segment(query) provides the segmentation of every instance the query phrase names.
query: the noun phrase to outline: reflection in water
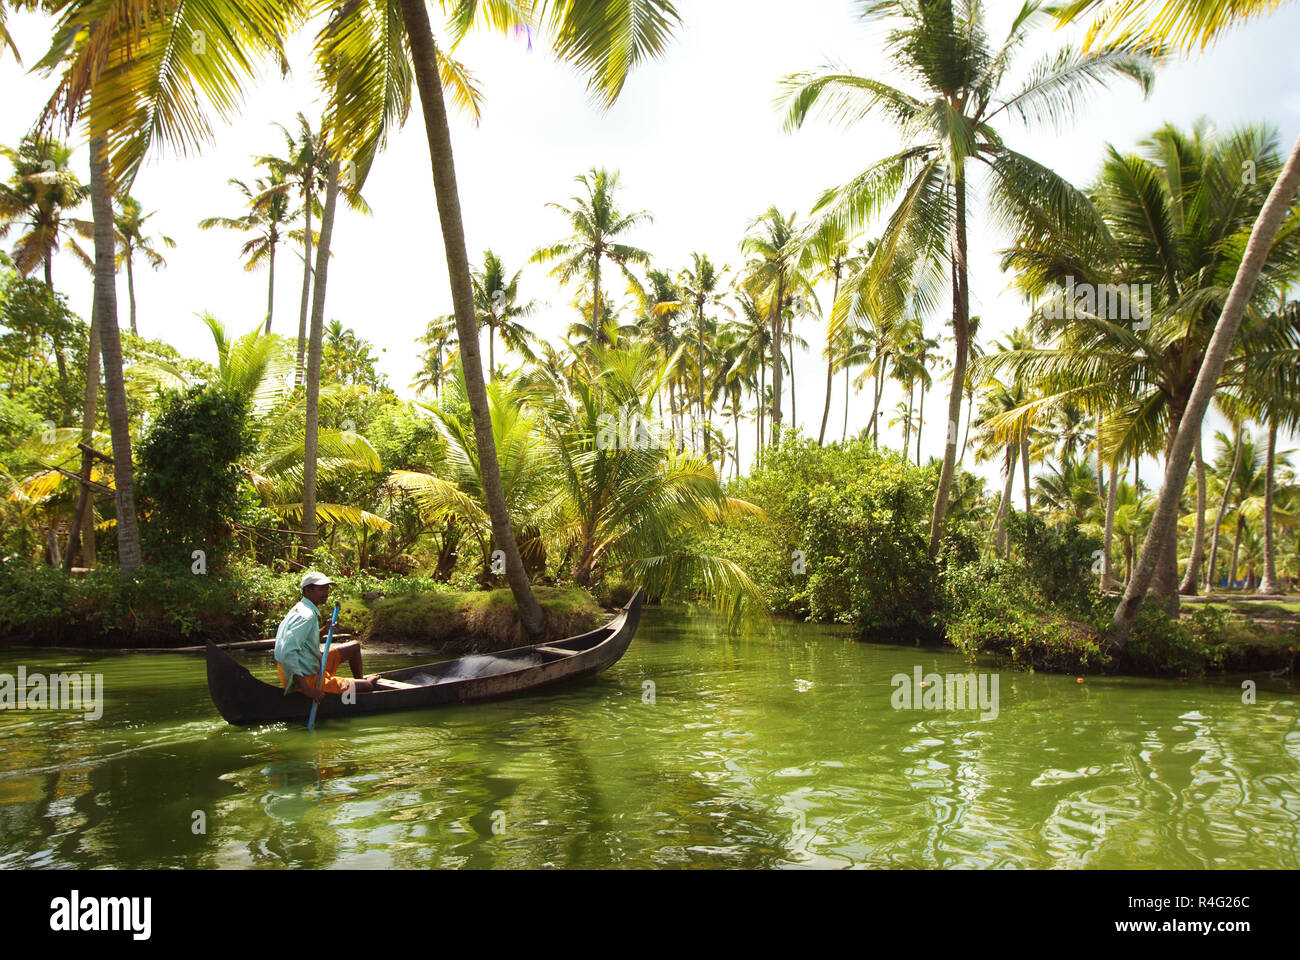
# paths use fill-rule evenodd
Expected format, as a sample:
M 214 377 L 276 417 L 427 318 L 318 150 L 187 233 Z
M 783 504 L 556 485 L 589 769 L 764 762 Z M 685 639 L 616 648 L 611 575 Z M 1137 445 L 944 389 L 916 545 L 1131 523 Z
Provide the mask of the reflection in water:
M 829 629 L 781 624 L 769 635 L 728 638 L 698 612 L 650 609 L 626 658 L 606 674 L 550 693 L 497 703 L 322 723 L 313 734 L 297 723 L 238 729 L 222 723 L 208 701 L 203 661 L 184 657 L 106 656 L 67 663 L 46 654 L 22 653 L 28 667 L 104 672 L 107 705 L 99 723 L 74 713 L 0 713 L 0 867 L 681 867 L 1300 867 L 1300 737 L 1295 690 L 1275 682 L 1245 706 L 1234 683 L 1186 683 L 1118 678 L 1088 680 L 1002 671 L 998 716 L 982 721 L 977 711 L 895 710 L 890 706 L 894 674 L 967 672 L 951 652 L 859 644 Z M 654 698 L 642 697 L 645 680 L 654 681 Z

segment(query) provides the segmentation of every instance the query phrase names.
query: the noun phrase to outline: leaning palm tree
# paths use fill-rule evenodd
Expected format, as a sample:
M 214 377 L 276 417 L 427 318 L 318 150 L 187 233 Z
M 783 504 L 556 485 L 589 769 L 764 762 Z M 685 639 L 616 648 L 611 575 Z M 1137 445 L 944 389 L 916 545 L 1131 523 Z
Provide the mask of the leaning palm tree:
M 217 216 L 205 218 L 198 223 L 199 228 L 206 230 L 218 227 L 252 235 L 241 247 L 240 254 L 244 261 L 244 269 L 251 272 L 267 262 L 269 270 L 265 333 L 271 333 L 274 304 L 275 272 L 277 248 L 282 241 L 302 240 L 301 231 L 292 230 L 289 225 L 297 218 L 298 212 L 290 209 L 289 195 L 278 188 L 283 182 L 281 172 L 271 171 L 268 179 L 258 178 L 252 186 L 234 177 L 227 181 L 244 195 L 248 208 L 247 212 L 235 218 Z
M 1016 53 L 1045 17 L 1037 0 L 1025 3 L 1001 46 L 989 43 L 983 6 L 976 0 L 958 6 L 948 1 L 883 0 L 861 6 L 863 20 L 891 19 L 896 25 L 887 36 L 887 50 L 894 67 L 919 86 L 916 94 L 879 80 L 829 67 L 786 78 L 785 129 L 797 129 L 817 106 L 846 124 L 880 113 L 899 127 L 905 141 L 903 149 L 869 167 L 844 186 L 826 191 L 814 210 L 857 230 L 898 196 L 873 264 L 857 292 L 889 314 L 931 313 L 939 287 L 951 286 L 955 357 L 947 421 L 959 423 L 970 337 L 967 245 L 968 161 L 977 161 L 985 171 L 990 210 L 1001 223 L 1034 223 L 1048 209 L 1086 220 L 1093 218 L 1085 198 L 1058 175 L 1008 146 L 992 123 L 1013 117 L 1025 123 L 1068 123 L 1087 92 L 1114 78 L 1129 77 L 1149 89 L 1154 76 L 1151 56 L 1118 47 L 1092 53 L 1063 50 L 1035 64 L 1019 88 L 1003 90 Z M 949 430 L 931 525 L 930 552 L 938 550 L 956 459 L 956 430 Z
M 1012 368 L 1041 387 L 1024 416 L 1070 401 L 1104 416 L 1101 444 L 1119 459 L 1153 450 L 1171 454 L 1227 294 L 1228 280 L 1237 270 L 1244 238 L 1280 165 L 1271 134 L 1263 127 L 1245 127 L 1216 136 L 1200 123 L 1187 132 L 1166 125 L 1141 144 L 1141 153 L 1122 154 L 1111 146 L 1092 190 L 1100 225 L 1065 221 L 1029 228 L 1003 260 L 1018 270 L 1017 282 L 1034 298 L 1045 298 L 1035 323 L 1052 344 L 1041 348 L 1007 351 L 980 361 L 988 369 Z M 1220 364 L 1220 388 L 1245 400 L 1262 388 L 1276 396 L 1300 390 L 1294 357 L 1300 344 L 1299 318 L 1270 310 L 1300 270 L 1300 237 L 1291 230 L 1274 245 L 1274 259 L 1252 295 L 1253 319 L 1243 330 L 1226 368 Z M 1173 609 L 1178 595 L 1176 527 L 1166 527 L 1167 544 L 1151 587 Z M 1247 162 L 1258 172 L 1254 182 L 1240 174 Z M 1186 469 L 1175 481 L 1180 497 L 1187 475 Z
M 550 273 L 564 284 L 578 276 L 590 281 L 592 294 L 590 317 L 600 342 L 600 316 L 605 304 L 601 294 L 601 261 L 613 263 L 634 286 L 640 284 L 629 270 L 629 265 L 648 265 L 650 257 L 646 250 L 620 242 L 617 238 L 653 218 L 649 212 L 624 213 L 617 208 L 614 195 L 618 185 L 618 173 L 594 168 L 587 173 L 578 175 L 574 180 L 583 186 L 585 195 L 572 196 L 573 207 L 552 203 L 546 205 L 566 215 L 572 232 L 569 239 L 537 250 L 529 262 L 557 262 Z
M 227 118 L 240 107 L 242 85 L 265 56 L 283 54 L 283 39 L 298 16 L 296 5 L 265 0 L 215 0 L 211 3 L 162 6 L 143 0 L 69 0 L 58 8 L 53 41 L 37 68 L 60 74 L 59 84 L 41 116 L 46 122 L 58 118 L 68 129 L 85 118 L 90 140 L 90 195 L 94 227 L 95 294 L 94 309 L 100 340 L 113 451 L 119 564 L 122 572 L 131 572 L 142 563 L 135 507 L 133 468 L 118 322 L 112 195 L 127 192 L 142 161 L 155 146 L 187 147 L 210 138 L 209 112 Z M 147 90 L 147 110 L 140 107 Z
M 1196 379 L 1194 390 L 1166 459 L 1166 474 L 1138 565 L 1114 617 L 1112 639 L 1118 646 L 1126 643 L 1141 604 L 1176 531 L 1179 499 L 1204 418 L 1283 220 L 1296 216 L 1291 208 L 1300 185 L 1300 141 L 1298 137 L 1253 224 Z M 1121 42 L 1149 43 L 1188 52 L 1205 47 L 1239 24 L 1273 12 L 1280 0 L 1185 0 L 1156 6 L 1116 0 L 1069 0 L 1055 10 L 1063 23 L 1096 13 L 1085 44 L 1113 36 Z
M 449 61 L 436 42 L 424 0 L 365 0 L 340 11 L 327 42 L 354 67 L 349 84 L 336 86 L 330 108 L 341 142 L 378 135 L 393 117 L 395 107 L 413 77 L 419 90 L 461 351 L 480 464 L 484 464 L 483 486 L 496 542 L 506 555 L 507 576 L 525 629 L 532 637 L 542 633 L 543 613 L 533 595 L 506 509 L 495 453 L 478 343 L 469 260 L 465 243 L 444 89 L 464 101 L 466 75 Z M 451 46 L 477 24 L 503 31 L 538 21 L 554 36 L 557 55 L 586 72 L 593 97 L 606 108 L 616 100 L 633 66 L 662 54 L 679 19 L 670 0 L 521 0 L 510 5 L 458 3 L 453 6 Z

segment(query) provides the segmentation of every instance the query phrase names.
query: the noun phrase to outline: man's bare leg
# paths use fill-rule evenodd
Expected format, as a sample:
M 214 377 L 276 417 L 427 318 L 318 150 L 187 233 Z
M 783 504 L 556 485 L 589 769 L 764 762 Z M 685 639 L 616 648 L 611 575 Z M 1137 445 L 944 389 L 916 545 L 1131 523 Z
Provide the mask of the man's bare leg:
M 355 640 L 338 645 L 340 663 L 347 662 L 355 679 L 356 691 L 360 693 L 370 692 L 377 688 L 378 684 L 372 679 L 366 679 L 363 670 L 361 644 Z

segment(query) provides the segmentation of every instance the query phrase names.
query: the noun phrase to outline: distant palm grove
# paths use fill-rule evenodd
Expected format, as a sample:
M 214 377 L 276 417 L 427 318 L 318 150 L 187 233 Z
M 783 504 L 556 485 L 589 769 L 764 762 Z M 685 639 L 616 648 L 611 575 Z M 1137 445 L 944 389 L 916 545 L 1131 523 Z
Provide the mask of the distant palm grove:
M 1067 130 L 1083 104 L 1149 92 L 1163 66 L 1276 3 L 1187 0 L 1153 22 L 1120 0 L 1089 0 L 1055 9 L 1030 0 L 1001 37 L 975 0 L 880 0 L 857 9 L 886 28 L 883 46 L 858 62 L 773 78 L 773 122 L 796 139 L 811 126 L 885 120 L 894 132 L 846 183 L 808 183 L 804 210 L 777 208 L 760 196 L 735 245 L 667 263 L 645 246 L 654 224 L 612 164 L 574 171 L 572 195 L 521 199 L 549 209 L 554 227 L 524 263 L 466 246 L 447 111 L 485 109 L 471 65 L 456 59 L 468 31 L 528 29 L 586 78 L 596 108 L 613 105 L 639 64 L 668 50 L 684 21 L 669 0 L 238 2 L 55 0 L 49 50 L 19 51 L 2 15 L 27 4 L 0 0 L 0 51 L 57 80 L 51 100 L 31 106 L 31 134 L 2 149 L 10 169 L 0 190 L 1 637 L 137 645 L 265 633 L 305 568 L 343 577 L 349 627 L 366 632 L 374 594 L 510 590 L 522 635 L 543 636 L 566 589 L 615 604 L 643 585 L 652 599 L 711 602 L 731 630 L 756 630 L 773 614 L 849 624 L 861 638 L 935 641 L 1035 668 L 1180 673 L 1225 667 L 1255 642 L 1240 621 L 1194 596 L 1286 595 L 1300 583 L 1300 484 L 1288 447 L 1300 423 L 1300 151 L 1268 126 L 1160 125 L 1139 142 L 1106 144 L 1090 180 L 1074 185 L 1005 139 L 1010 130 Z M 285 117 L 274 146 L 231 175 L 197 228 L 229 235 L 229 260 L 210 271 L 266 270 L 265 310 L 252 317 L 213 317 L 202 302 L 174 305 L 174 322 L 207 326 L 216 364 L 185 356 L 137 324 L 137 306 L 184 237 L 165 237 L 132 191 L 148 157 L 202 148 L 306 23 L 324 112 Z M 451 296 L 425 324 L 414 382 L 390 384 L 377 346 L 328 313 L 332 244 L 355 216 L 396 216 L 366 203 L 365 179 L 395 129 L 422 122 L 428 151 L 438 222 L 401 227 L 442 236 Z M 998 266 L 1022 299 L 1016 318 L 973 315 L 969 235 L 977 226 L 999 237 Z M 1084 43 L 1026 63 L 1022 47 L 1072 19 L 1093 24 Z M 549 341 L 533 322 L 563 300 L 569 326 Z M 89 318 L 67 307 L 68 291 L 94 288 Z M 276 299 L 276 274 L 293 276 L 294 300 Z M 85 271 L 54 271 L 58 251 L 71 252 Z M 942 457 L 923 458 L 922 439 L 942 438 Z M 942 419 L 924 417 L 926 396 L 943 398 Z M 88 144 L 88 171 L 71 161 Z

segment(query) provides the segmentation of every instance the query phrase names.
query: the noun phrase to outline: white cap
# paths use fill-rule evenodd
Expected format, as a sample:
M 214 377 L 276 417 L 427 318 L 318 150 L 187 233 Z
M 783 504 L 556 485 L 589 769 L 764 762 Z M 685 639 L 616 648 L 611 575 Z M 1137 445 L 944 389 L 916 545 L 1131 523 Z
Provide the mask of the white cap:
M 304 589 L 310 586 L 330 585 L 336 583 L 323 574 L 316 571 L 309 571 L 303 576 L 300 587 Z

